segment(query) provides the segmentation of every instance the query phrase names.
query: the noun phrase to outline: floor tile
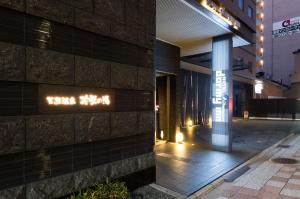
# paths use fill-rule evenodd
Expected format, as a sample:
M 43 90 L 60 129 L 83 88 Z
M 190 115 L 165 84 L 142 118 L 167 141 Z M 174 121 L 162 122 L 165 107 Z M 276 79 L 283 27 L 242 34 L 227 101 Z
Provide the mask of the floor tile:
M 294 197 L 299 198 L 300 198 L 300 190 L 297 190 L 284 188 L 281 192 L 280 194 L 286 196 Z
M 270 181 L 267 182 L 266 185 L 272 186 L 280 188 L 283 188 L 286 183 L 284 182 L 282 182 L 270 180 Z
M 282 188 L 271 186 L 266 185 L 260 190 L 263 192 L 272 193 L 273 194 L 277 194 L 277 195 L 281 192 Z
M 290 178 L 292 175 L 292 173 L 284 172 L 277 172 L 279 173 L 275 174 L 275 176 L 285 178 Z
M 287 182 L 288 180 L 288 178 L 284 178 L 276 176 L 272 176 L 272 178 L 270 180 L 282 182 Z
M 288 183 L 293 184 L 295 184 L 300 185 L 300 180 L 298 179 L 290 179 L 289 178 Z
M 285 187 L 285 188 L 290 189 L 300 190 L 300 185 L 295 184 L 291 184 L 287 183 Z

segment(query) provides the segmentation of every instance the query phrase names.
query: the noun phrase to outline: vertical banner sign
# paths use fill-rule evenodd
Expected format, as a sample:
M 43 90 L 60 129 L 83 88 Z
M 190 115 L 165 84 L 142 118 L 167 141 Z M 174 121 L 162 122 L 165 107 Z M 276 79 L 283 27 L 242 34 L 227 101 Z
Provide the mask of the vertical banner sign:
M 231 149 L 231 132 L 230 132 L 232 112 L 232 47 L 232 35 L 224 35 L 213 39 L 212 62 L 212 92 L 211 96 L 212 104 L 212 143 L 215 149 L 229 152 Z

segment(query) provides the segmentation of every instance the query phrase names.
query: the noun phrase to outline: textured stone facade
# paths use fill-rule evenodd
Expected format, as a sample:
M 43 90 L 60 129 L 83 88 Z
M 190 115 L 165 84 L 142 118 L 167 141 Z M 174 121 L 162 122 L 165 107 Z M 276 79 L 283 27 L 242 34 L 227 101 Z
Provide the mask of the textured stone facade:
M 76 132 L 75 137 L 76 143 L 83 143 L 101 140 L 110 138 L 110 114 L 108 113 L 85 113 L 81 114 L 77 114 L 75 117 L 75 130 Z
M 72 84 L 74 76 L 74 56 L 60 53 L 53 51 L 47 51 L 38 49 L 30 48 L 26 48 L 26 64 L 27 80 L 32 82 L 43 83 L 66 84 Z
M 1 136 L 0 145 L 0 155 L 3 154 L 14 153 L 22 151 L 25 149 L 25 139 L 24 141 L 25 133 L 24 135 L 25 121 L 20 117 L 1 117 L 0 120 L 0 138 Z
M 74 137 L 73 131 L 74 125 L 74 120 L 72 115 L 42 115 L 40 116 L 32 116 L 28 117 L 27 122 L 26 128 L 27 136 L 26 135 L 27 147 L 26 145 L 27 150 L 41 149 L 51 147 L 71 144 L 73 143 Z
M 111 81 L 111 86 L 114 88 L 118 88 L 133 89 L 137 88 L 137 67 L 125 65 L 118 64 L 114 64 L 112 65 L 111 74 L 112 74 Z
M 77 190 L 91 186 L 98 182 L 104 181 L 106 178 L 113 179 L 117 177 L 124 176 L 133 172 L 138 171 L 154 166 L 155 162 L 155 158 L 153 153 L 149 153 L 151 154 L 147 154 L 127 159 L 106 164 L 88 169 L 82 170 L 74 173 L 61 176 L 29 184 L 26 191 L 26 197 L 31 199 L 50 198 L 55 198 L 66 195 L 71 193 L 75 190 Z M 20 188 L 13 190 L 9 193 L 7 193 L 8 198 L 14 195 L 18 195 L 22 194 Z M 1 196 L 1 190 L 0 193 Z
M 155 1 L 151 0 L 35 0 L 0 0 L 0 92 L 0 171 L 0 199 L 21 198 L 27 199 L 60 197 L 109 178 L 114 179 L 154 167 L 155 161 L 153 152 L 154 120 L 154 96 L 155 76 L 153 64 L 153 44 L 155 36 Z M 73 107 L 48 107 L 45 96 L 55 94 L 59 96 L 82 95 L 90 93 L 95 94 L 109 93 L 112 99 L 110 108 L 85 107 L 77 104 Z
M 110 63 L 106 61 L 104 61 L 88 58 L 75 56 L 75 79 L 76 85 L 83 86 L 102 87 L 106 87 L 106 88 L 110 87 Z
M 0 66 L 1 64 L 0 73 L 0 79 L 3 80 L 21 81 L 24 80 L 25 76 L 24 74 L 25 70 L 25 48 L 21 46 L 0 42 Z

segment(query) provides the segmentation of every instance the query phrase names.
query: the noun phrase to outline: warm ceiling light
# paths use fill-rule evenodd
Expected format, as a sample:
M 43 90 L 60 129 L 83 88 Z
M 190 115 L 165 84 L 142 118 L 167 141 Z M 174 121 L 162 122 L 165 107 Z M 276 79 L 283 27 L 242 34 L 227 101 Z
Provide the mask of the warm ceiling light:
M 260 3 L 260 7 L 263 8 L 264 6 L 264 1 L 261 1 Z

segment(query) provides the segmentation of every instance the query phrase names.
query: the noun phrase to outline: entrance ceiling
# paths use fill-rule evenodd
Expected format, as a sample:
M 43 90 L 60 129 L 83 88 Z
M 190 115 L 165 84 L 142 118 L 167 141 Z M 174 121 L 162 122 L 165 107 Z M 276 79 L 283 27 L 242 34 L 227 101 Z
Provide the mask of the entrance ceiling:
M 213 19 L 209 17 L 203 12 L 194 7 L 188 3 L 184 0 L 156 0 L 156 35 L 158 39 L 162 40 L 183 48 L 196 45 L 199 43 L 201 46 L 202 41 L 206 41 L 213 37 L 225 34 L 231 33 L 231 31 L 225 27 L 219 24 Z M 250 44 L 239 36 L 234 36 L 233 41 L 235 47 Z

